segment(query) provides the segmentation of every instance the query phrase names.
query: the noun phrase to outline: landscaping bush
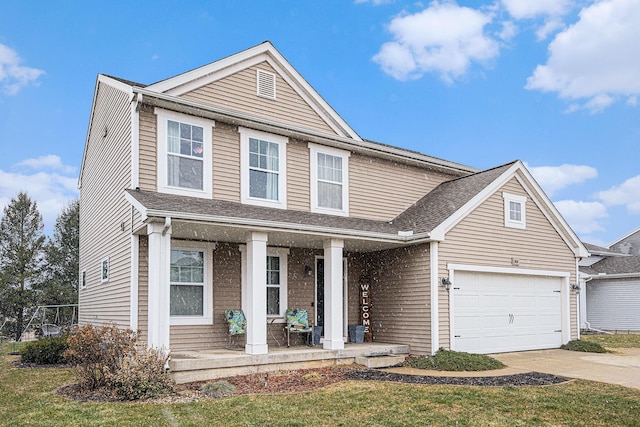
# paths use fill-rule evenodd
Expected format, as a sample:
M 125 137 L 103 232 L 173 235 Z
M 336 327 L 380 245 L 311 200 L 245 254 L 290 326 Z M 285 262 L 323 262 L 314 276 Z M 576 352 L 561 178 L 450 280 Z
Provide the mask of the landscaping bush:
M 127 354 L 120 362 L 120 370 L 106 375 L 107 387 L 113 389 L 117 396 L 126 400 L 134 400 L 159 396 L 173 391 L 174 383 L 164 369 L 167 358 L 161 351 L 154 349 L 146 349 L 135 353 Z
M 93 390 L 107 385 L 107 376 L 116 374 L 119 369 L 122 359 L 136 352 L 136 334 L 129 329 L 123 331 L 114 324 L 98 327 L 90 325 L 82 326 L 74 331 L 67 340 L 68 348 L 64 355 L 66 360 L 75 366 L 79 386 L 83 389 Z
M 606 353 L 607 350 L 597 343 L 588 341 L 578 340 L 573 340 L 565 344 L 559 348 L 566 350 L 583 352 L 600 353 Z
M 59 336 L 61 337 L 49 338 L 42 338 L 36 341 L 25 343 L 20 352 L 22 363 L 32 363 L 40 365 L 53 364 L 61 364 L 65 362 L 64 353 L 67 349 L 67 336 Z
M 485 355 L 465 353 L 441 349 L 433 356 L 427 356 L 408 359 L 404 362 L 403 366 L 425 369 L 448 371 L 478 371 L 499 369 L 505 366 L 497 360 Z
M 226 381 L 217 381 L 219 382 L 207 383 L 201 387 L 201 392 L 209 397 L 218 398 L 228 396 L 232 394 L 235 390 L 235 386 Z

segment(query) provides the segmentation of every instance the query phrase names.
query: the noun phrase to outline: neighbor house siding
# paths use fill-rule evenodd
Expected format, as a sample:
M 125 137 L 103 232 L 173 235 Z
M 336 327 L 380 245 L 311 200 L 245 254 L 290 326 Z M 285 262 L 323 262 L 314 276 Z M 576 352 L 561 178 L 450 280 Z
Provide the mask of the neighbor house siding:
M 575 283 L 575 271 L 576 267 L 574 254 L 549 222 L 535 203 L 516 180 L 512 179 L 446 233 L 445 240 L 439 244 L 439 276 L 446 277 L 448 274 L 447 265 L 452 263 L 457 264 L 567 272 L 571 274 L 570 282 Z M 527 197 L 526 208 L 526 230 L 504 227 L 504 205 L 502 191 Z M 449 311 L 447 295 L 440 292 L 440 346 L 449 347 Z M 576 299 L 570 295 L 571 337 L 577 339 L 577 324 Z M 517 259 L 519 263 L 518 267 L 513 266 L 512 259 Z
M 186 99 L 230 109 L 279 122 L 332 134 L 337 134 L 321 116 L 312 109 L 307 103 L 267 62 L 263 62 L 182 95 Z M 257 68 L 276 74 L 276 100 L 257 96 L 256 82 Z
M 127 328 L 130 322 L 130 288 L 131 280 L 130 237 L 132 224 L 130 206 L 124 196 L 124 190 L 131 186 L 131 138 L 129 94 L 99 81 L 83 166 L 80 205 L 80 270 L 87 269 L 87 286 L 79 291 L 79 324 L 101 324 L 112 322 Z M 109 282 L 101 282 L 101 260 L 109 257 Z
M 389 160 L 353 153 L 349 159 L 349 216 L 377 220 L 390 220 L 394 218 L 441 183 L 459 177 L 441 173 L 424 168 L 412 166 Z
M 428 354 L 431 349 L 430 324 L 430 290 L 429 247 L 425 245 L 411 247 L 402 248 L 378 252 L 372 255 L 370 272 L 372 279 L 371 295 L 373 336 L 375 341 L 389 343 L 410 345 L 412 354 Z
M 293 210 L 306 211 L 310 211 L 310 154 L 308 144 L 291 138 L 287 146 L 287 208 Z

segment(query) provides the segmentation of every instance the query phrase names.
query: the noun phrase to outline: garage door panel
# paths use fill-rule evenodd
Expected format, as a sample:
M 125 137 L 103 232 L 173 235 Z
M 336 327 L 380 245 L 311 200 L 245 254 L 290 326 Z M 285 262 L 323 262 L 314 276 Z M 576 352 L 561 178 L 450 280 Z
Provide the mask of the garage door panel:
M 562 279 L 554 277 L 465 272 L 456 272 L 453 294 L 453 322 L 454 346 L 455 350 L 479 353 L 492 353 L 558 347 L 562 343 L 561 322 L 561 297 Z

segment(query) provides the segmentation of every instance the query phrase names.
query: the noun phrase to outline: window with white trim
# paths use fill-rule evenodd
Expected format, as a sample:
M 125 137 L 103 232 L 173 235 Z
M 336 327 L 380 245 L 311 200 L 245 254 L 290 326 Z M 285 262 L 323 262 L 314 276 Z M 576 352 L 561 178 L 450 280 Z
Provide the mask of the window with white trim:
M 110 271 L 110 267 L 109 258 L 108 257 L 101 260 L 101 282 L 108 282 L 109 280 Z
M 188 246 L 173 246 L 170 255 L 170 308 L 171 324 L 175 325 L 204 324 L 212 324 L 212 283 L 210 273 L 210 250 L 201 244 L 191 248 L 191 241 Z
M 309 143 L 310 154 L 311 180 L 310 184 L 311 202 L 311 208 L 312 212 L 325 213 L 344 216 L 348 215 L 348 161 L 350 154 L 348 151 L 322 146 L 315 144 Z
M 286 208 L 286 145 L 288 138 L 240 127 L 241 141 L 241 199 L 242 203 L 281 208 Z
M 83 269 L 81 272 L 80 279 L 80 283 L 81 289 L 87 288 L 86 287 L 86 269 Z
M 158 191 L 175 194 L 210 198 L 212 189 L 212 129 L 214 122 L 208 120 L 156 108 L 158 132 Z
M 266 272 L 266 305 L 267 317 L 278 323 L 284 322 L 285 312 L 287 308 L 288 276 L 288 261 L 289 249 L 285 248 L 281 248 L 267 247 Z M 246 309 L 247 269 L 247 253 L 245 244 L 240 246 L 242 267 L 242 301 L 243 309 Z
M 503 192 L 504 206 L 504 211 L 505 227 L 524 229 L 526 228 L 526 203 L 527 197 L 518 195 Z

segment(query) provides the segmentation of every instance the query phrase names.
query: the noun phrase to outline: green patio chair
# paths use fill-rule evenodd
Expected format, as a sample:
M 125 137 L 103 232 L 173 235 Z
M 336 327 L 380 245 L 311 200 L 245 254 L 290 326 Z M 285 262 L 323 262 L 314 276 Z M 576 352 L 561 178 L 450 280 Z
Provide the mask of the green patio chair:
M 232 344 L 232 337 L 238 335 L 246 335 L 247 320 L 242 310 L 233 310 L 229 309 L 225 311 L 225 319 L 228 325 L 228 341 L 227 348 L 232 349 L 231 342 Z
M 307 309 L 286 309 L 286 324 L 285 328 L 287 335 L 287 347 L 290 347 L 290 333 L 299 334 L 306 334 L 306 342 L 310 343 L 310 336 L 314 329 L 309 325 Z

